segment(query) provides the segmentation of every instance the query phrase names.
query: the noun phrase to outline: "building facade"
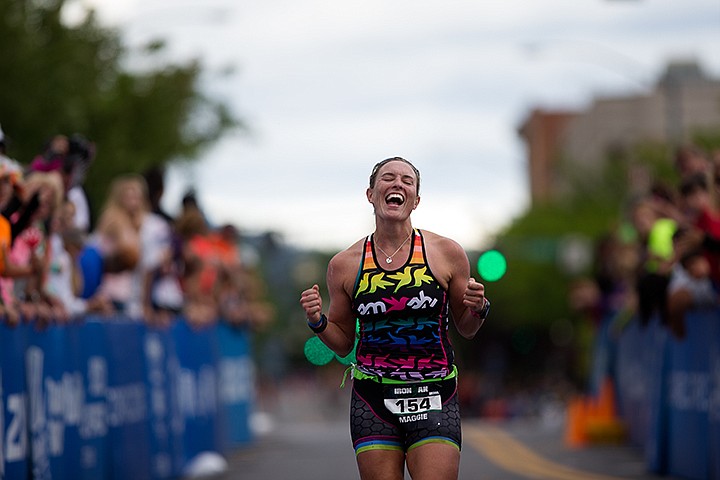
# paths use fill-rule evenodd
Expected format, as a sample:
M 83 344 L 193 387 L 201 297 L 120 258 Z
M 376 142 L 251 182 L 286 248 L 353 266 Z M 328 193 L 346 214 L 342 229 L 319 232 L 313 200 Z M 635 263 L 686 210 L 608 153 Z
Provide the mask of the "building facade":
M 559 172 L 560 162 L 568 162 L 589 174 L 601 167 L 610 154 L 643 142 L 662 143 L 670 145 L 678 145 L 688 142 L 694 133 L 702 131 L 720 130 L 720 80 L 707 77 L 696 62 L 671 62 L 651 92 L 635 96 L 598 98 L 584 111 L 564 111 L 532 110 L 517 131 L 526 144 L 531 200 L 535 203 L 551 200 L 564 188 L 562 176 Z

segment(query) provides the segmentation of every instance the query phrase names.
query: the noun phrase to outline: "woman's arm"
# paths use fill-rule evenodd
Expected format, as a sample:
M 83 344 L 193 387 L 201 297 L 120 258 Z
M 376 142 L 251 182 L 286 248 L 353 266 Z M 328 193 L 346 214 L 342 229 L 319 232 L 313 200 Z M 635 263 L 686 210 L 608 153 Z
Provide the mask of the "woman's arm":
M 329 297 L 329 304 L 327 316 L 323 314 L 323 305 L 318 285 L 314 285 L 302 293 L 301 302 L 306 314 L 308 324 L 325 344 L 339 356 L 345 356 L 352 351 L 355 341 L 356 318 L 352 310 L 352 303 L 351 296 L 358 260 L 354 250 L 347 250 L 336 255 L 329 263 L 327 273 L 327 282 Z

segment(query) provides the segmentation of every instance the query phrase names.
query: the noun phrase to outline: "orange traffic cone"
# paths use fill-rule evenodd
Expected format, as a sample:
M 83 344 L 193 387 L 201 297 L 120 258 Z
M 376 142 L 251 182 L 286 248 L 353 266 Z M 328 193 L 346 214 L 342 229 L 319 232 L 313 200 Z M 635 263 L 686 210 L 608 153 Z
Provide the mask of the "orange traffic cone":
M 566 419 L 565 442 L 569 447 L 578 448 L 585 446 L 587 443 L 586 424 L 587 406 L 585 399 L 581 396 L 577 396 L 570 400 L 566 410 Z
M 615 393 L 613 383 L 610 378 L 606 378 L 603 382 L 601 386 L 598 398 L 598 409 L 597 414 L 600 419 L 607 420 L 616 420 L 617 417 L 615 401 Z
M 597 397 L 592 400 L 593 407 L 591 412 L 587 417 L 585 428 L 587 440 L 593 443 L 620 443 L 624 441 L 625 433 L 625 427 L 622 421 L 618 418 L 615 404 L 614 387 L 611 379 L 607 378 L 603 381 Z

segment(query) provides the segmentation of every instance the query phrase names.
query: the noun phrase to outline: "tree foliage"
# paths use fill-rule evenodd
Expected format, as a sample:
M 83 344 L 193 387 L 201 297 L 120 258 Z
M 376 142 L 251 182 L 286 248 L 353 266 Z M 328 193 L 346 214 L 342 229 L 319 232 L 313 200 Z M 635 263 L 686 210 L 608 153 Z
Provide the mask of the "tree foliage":
M 624 204 L 630 197 L 630 173 L 635 165 L 652 170 L 653 177 L 662 171 L 655 166 L 664 164 L 658 159 L 667 153 L 662 149 L 646 145 L 634 148 L 629 152 L 613 152 L 602 166 L 593 166 L 596 170 L 591 174 L 573 167 L 573 162 L 563 161 L 560 173 L 570 187 L 562 197 L 554 201 L 536 205 L 519 217 L 498 237 L 496 247 L 503 250 L 510 263 L 507 276 L 493 290 L 494 304 L 503 309 L 503 317 L 509 326 L 525 325 L 548 326 L 555 320 L 571 318 L 567 295 L 571 283 L 579 277 L 592 274 L 592 259 L 595 242 L 614 227 L 621 220 Z M 566 265 L 563 261 L 567 248 L 585 248 L 587 256 L 579 265 Z
M 164 165 L 175 160 L 191 160 L 229 129 L 240 124 L 227 107 L 201 93 L 198 87 L 202 69 L 198 60 L 176 65 L 156 63 L 154 69 L 130 73 L 123 63 L 129 53 L 123 45 L 118 31 L 101 26 L 91 11 L 80 25 L 66 25 L 62 20 L 63 9 L 69 2 L 65 0 L 0 0 L 0 47 L 3 52 L 4 67 L 0 76 L 0 124 L 11 142 L 9 150 L 12 157 L 25 164 L 43 149 L 45 143 L 52 135 L 80 133 L 95 143 L 97 155 L 85 184 L 92 206 L 102 205 L 109 184 L 117 174 L 143 171 L 151 166 Z M 163 44 L 156 42 L 144 54 L 157 56 Z
M 580 277 L 592 277 L 594 248 L 603 237 L 627 221 L 628 206 L 637 194 L 637 176 L 649 180 L 650 185 L 658 182 L 672 187 L 677 185 L 679 180 L 673 166 L 673 148 L 667 144 L 645 142 L 609 153 L 604 163 L 591 172 L 577 169 L 572 161 L 561 162 L 562 168 L 559 173 L 570 187 L 564 196 L 556 201 L 535 205 L 518 218 L 497 237 L 494 247 L 502 251 L 508 259 L 508 271 L 503 280 L 490 286 L 493 299 L 493 316 L 500 316 L 505 327 L 514 328 L 520 325 L 549 326 L 554 320 L 571 318 L 573 314 L 568 306 L 568 290 L 573 281 Z M 562 263 L 564 249 L 579 241 L 585 241 L 591 255 L 588 262 L 578 271 Z M 720 148 L 720 131 L 701 131 L 694 135 L 692 142 L 710 151 Z

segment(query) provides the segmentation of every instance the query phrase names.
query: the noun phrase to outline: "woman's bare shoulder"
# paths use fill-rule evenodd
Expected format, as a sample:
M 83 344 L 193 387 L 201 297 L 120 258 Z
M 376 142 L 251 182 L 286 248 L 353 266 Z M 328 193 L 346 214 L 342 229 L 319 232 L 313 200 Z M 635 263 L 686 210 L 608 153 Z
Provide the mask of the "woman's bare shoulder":
M 425 240 L 426 252 L 430 266 L 436 274 L 442 277 L 445 272 L 449 277 L 455 276 L 453 272 L 462 271 L 468 268 L 468 257 L 466 252 L 462 246 L 454 240 L 447 237 L 430 232 L 422 231 Z
M 339 268 L 343 269 L 350 268 L 356 269 L 359 264 L 362 253 L 364 248 L 365 238 L 359 240 L 352 245 L 334 255 L 330 261 L 329 268 Z
M 346 249 L 333 256 L 328 265 L 327 274 L 327 282 L 332 291 L 334 287 L 338 289 L 342 289 L 349 296 L 352 290 L 360 263 L 364 246 L 364 240 L 361 239 Z
M 455 254 L 464 253 L 464 249 L 459 243 L 452 239 L 427 230 L 421 230 L 426 246 L 432 247 L 433 249 L 437 249 L 447 254 Z

